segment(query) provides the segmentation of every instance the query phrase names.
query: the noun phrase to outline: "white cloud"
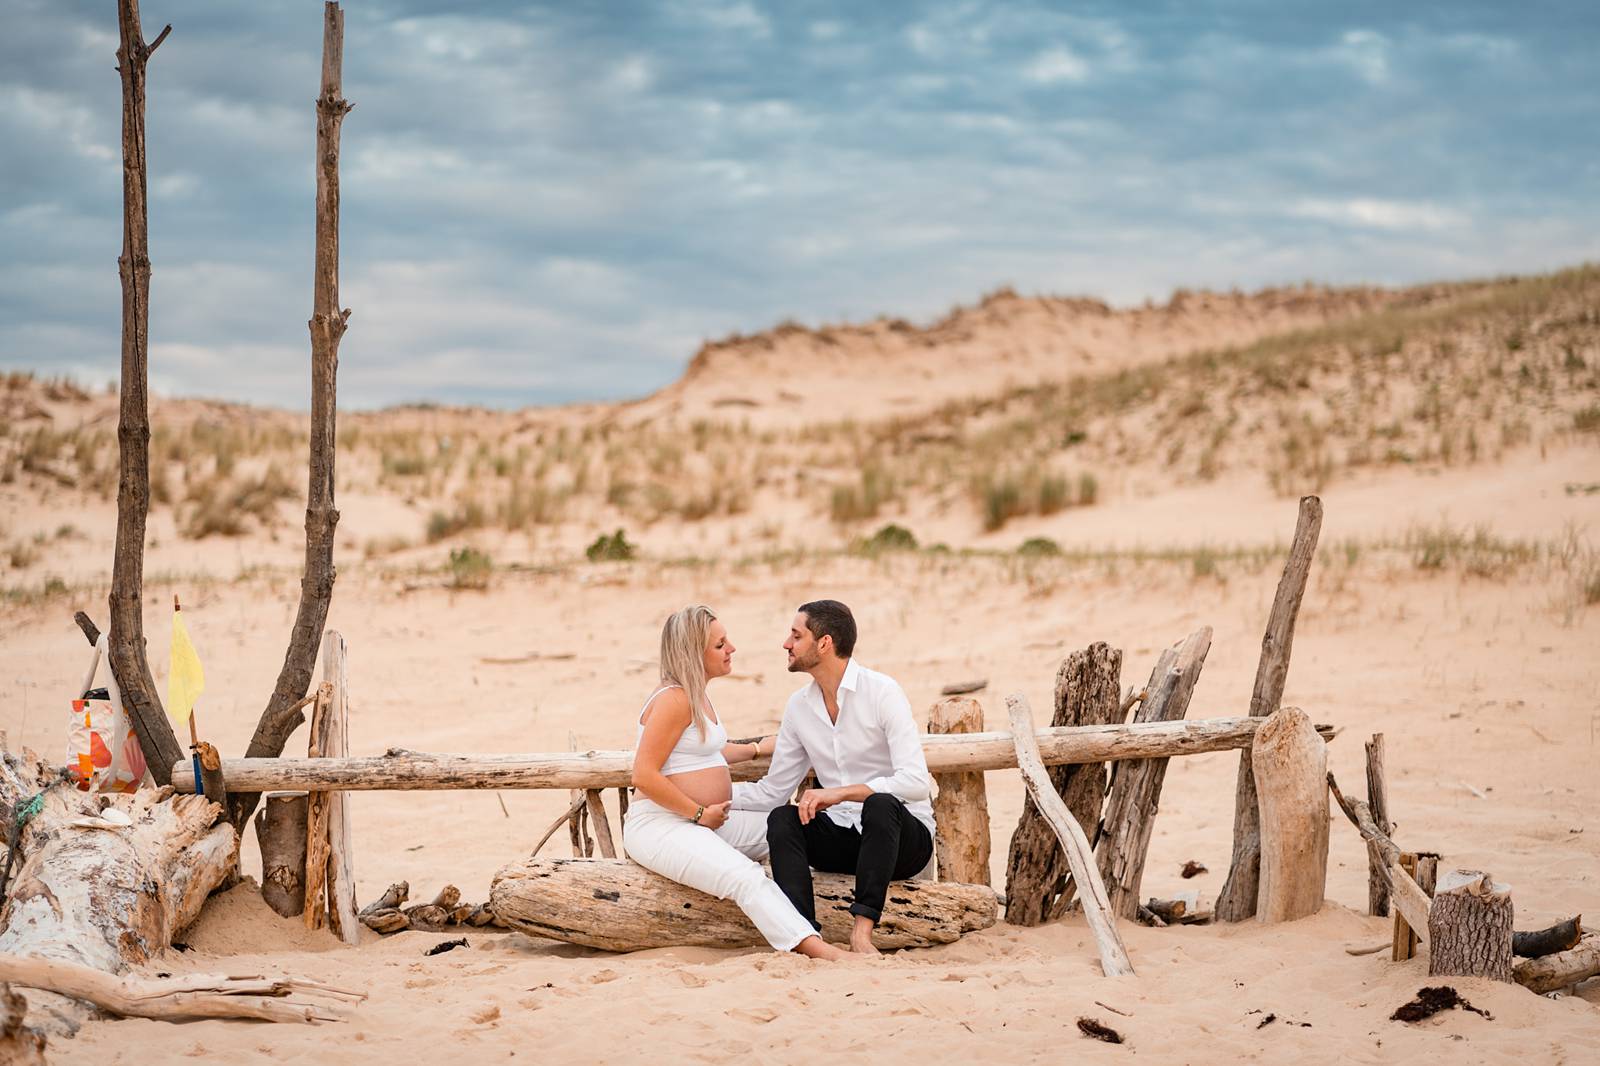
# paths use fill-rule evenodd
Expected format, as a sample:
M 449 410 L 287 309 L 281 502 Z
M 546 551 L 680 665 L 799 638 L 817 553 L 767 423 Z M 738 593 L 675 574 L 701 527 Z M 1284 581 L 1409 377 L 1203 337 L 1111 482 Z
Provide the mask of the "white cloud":
M 1375 229 L 1438 231 L 1463 227 L 1470 221 L 1463 213 L 1428 202 L 1413 202 L 1366 198 L 1344 200 L 1316 199 L 1302 200 L 1290 206 L 1289 213 L 1294 216 Z
M 1368 84 L 1376 86 L 1386 84 L 1390 78 L 1390 42 L 1383 34 L 1369 30 L 1352 30 L 1343 34 L 1337 52 L 1340 58 L 1354 70 Z
M 1037 84 L 1048 85 L 1064 82 L 1080 83 L 1086 81 L 1090 74 L 1090 67 L 1084 59 L 1065 47 L 1058 46 L 1040 53 L 1023 69 L 1024 77 Z
M 705 0 L 680 0 L 672 8 L 684 21 L 694 21 L 722 30 L 743 32 L 760 39 L 768 38 L 772 34 L 769 20 L 749 2 L 722 3 Z
M 810 24 L 807 30 L 813 39 L 821 41 L 834 40 L 843 33 L 844 26 L 840 22 L 833 20 L 820 20 Z

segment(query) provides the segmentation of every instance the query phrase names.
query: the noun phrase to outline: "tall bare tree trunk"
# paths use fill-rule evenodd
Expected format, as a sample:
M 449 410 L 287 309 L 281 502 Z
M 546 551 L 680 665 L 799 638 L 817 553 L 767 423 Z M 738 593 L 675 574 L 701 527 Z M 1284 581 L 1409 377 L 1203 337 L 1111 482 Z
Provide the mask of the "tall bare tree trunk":
M 118 11 L 121 43 L 117 57 L 123 92 L 122 125 L 124 216 L 124 246 L 118 262 L 122 293 L 118 514 L 109 605 L 109 660 L 152 775 L 159 785 L 169 784 L 172 766 L 184 756 L 160 702 L 147 661 L 141 609 L 144 545 L 149 504 L 148 335 L 150 264 L 148 252 L 147 191 L 145 143 L 145 78 L 147 61 L 172 29 L 167 25 L 152 45 L 144 44 L 137 0 L 119 0 Z
M 297 704 L 309 688 L 337 574 L 332 561 L 335 529 L 340 515 L 334 505 L 336 434 L 336 379 L 338 348 L 351 311 L 338 307 L 339 174 L 338 168 L 342 119 L 353 107 L 341 96 L 343 15 L 338 3 L 327 2 L 325 16 L 321 91 L 317 101 L 317 157 L 316 236 L 313 315 L 309 321 L 312 355 L 312 393 L 308 505 L 306 515 L 306 552 L 300 602 L 278 681 L 247 748 L 246 757 L 278 757 L 287 739 L 306 718 Z M 258 804 L 259 793 L 236 793 L 230 797 L 230 819 L 241 831 Z

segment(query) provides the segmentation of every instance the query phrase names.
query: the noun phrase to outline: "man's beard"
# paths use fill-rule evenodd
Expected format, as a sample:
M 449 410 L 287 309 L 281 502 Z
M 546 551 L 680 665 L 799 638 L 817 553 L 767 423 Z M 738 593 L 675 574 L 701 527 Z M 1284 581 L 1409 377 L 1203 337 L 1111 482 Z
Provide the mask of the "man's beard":
M 814 650 L 809 660 L 797 655 L 792 656 L 787 667 L 788 672 L 805 672 L 820 664 L 820 656 Z

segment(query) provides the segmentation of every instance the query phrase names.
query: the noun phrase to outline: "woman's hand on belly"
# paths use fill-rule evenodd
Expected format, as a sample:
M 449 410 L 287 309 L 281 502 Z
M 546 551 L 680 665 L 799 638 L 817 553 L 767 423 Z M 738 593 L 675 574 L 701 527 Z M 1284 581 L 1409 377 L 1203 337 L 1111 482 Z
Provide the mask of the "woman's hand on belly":
M 666 779 L 697 803 L 706 806 L 727 802 L 732 799 L 731 774 L 725 767 L 718 766 L 670 775 Z

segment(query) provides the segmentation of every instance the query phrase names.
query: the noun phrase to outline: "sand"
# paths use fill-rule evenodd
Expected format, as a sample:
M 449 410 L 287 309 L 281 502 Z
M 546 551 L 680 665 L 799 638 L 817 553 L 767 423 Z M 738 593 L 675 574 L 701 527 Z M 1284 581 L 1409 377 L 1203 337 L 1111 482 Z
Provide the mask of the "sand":
M 344 1023 L 320 1026 L 94 1020 L 52 1053 L 110 1063 L 308 1061 L 390 1065 L 396 1061 L 821 1061 L 857 1052 L 880 1063 L 1103 1061 L 1536 1062 L 1600 1062 L 1600 980 L 1558 1000 L 1474 979 L 1449 982 L 1493 1019 L 1457 1011 L 1411 1026 L 1388 1017 L 1428 982 L 1426 952 L 1404 964 L 1344 949 L 1388 941 L 1391 921 L 1366 916 L 1367 858 L 1357 834 L 1335 813 L 1325 908 L 1316 917 L 1280 926 L 1121 927 L 1138 978 L 1106 980 L 1081 914 L 1035 930 L 998 925 L 952 945 L 835 966 L 762 951 L 666 949 L 619 956 L 493 931 L 364 935 L 355 949 L 271 913 L 259 899 L 254 834 L 244 841 L 244 883 L 214 898 L 161 971 L 302 972 L 369 994 Z M 593 530 L 579 524 L 533 538 L 485 531 L 473 537 L 501 562 L 486 591 L 455 591 L 390 559 L 364 560 L 344 540 L 330 625 L 350 642 L 351 750 L 519 752 L 626 747 L 637 707 L 654 687 L 656 637 L 665 614 L 689 601 L 713 604 L 739 647 L 733 676 L 712 689 L 733 733 L 770 732 L 792 688 L 779 647 L 795 604 L 825 594 L 850 602 L 861 621 L 860 661 L 899 678 L 922 720 L 945 682 L 986 676 L 980 699 L 994 728 L 1012 691 L 1047 709 L 1056 667 L 1068 651 L 1102 639 L 1125 651 L 1123 684 L 1142 683 L 1162 648 L 1204 624 L 1216 631 L 1189 717 L 1244 713 L 1294 504 L 1241 473 L 1208 484 L 1110 485 L 1099 506 L 1020 519 L 991 536 L 960 515 L 926 514 L 924 539 L 986 549 L 1045 534 L 1086 555 L 1029 562 L 1001 554 L 763 556 L 749 528 L 771 516 L 654 526 L 643 561 L 591 566 L 575 550 Z M 1456 562 L 1424 570 L 1399 542 L 1416 523 L 1444 520 L 1552 543 L 1600 527 L 1600 496 L 1565 491 L 1600 471 L 1592 443 L 1558 439 L 1465 469 L 1356 471 L 1325 490 L 1325 543 L 1304 602 L 1284 700 L 1339 728 L 1329 765 L 1349 791 L 1361 792 L 1363 739 L 1386 734 L 1391 811 L 1402 846 L 1441 851 L 1445 865 L 1484 869 L 1512 885 L 1519 929 L 1536 928 L 1579 912 L 1600 915 L 1600 702 L 1600 607 L 1583 604 L 1572 568 L 1551 557 L 1479 572 Z M 298 531 L 182 542 L 163 511 L 153 529 L 146 621 L 158 684 L 165 684 L 166 604 L 176 589 L 208 672 L 201 727 L 225 754 L 242 751 L 280 663 L 298 592 Z M 402 878 L 424 899 L 448 881 L 479 902 L 499 866 L 521 858 L 566 801 L 564 792 L 354 793 L 355 866 L 362 903 Z M 88 653 L 69 616 L 79 606 L 105 617 L 101 591 L 0 605 L 0 723 L 9 743 L 53 752 L 63 745 L 62 713 Z M 1154 829 L 1144 895 L 1219 891 L 1229 858 L 1237 753 L 1174 759 Z M 52 570 L 91 583 L 109 565 L 111 503 L 5 486 L 13 535 L 74 522 L 84 534 L 53 546 Z M 997 887 L 1023 795 L 1016 772 L 987 775 Z M 352 493 L 339 502 L 363 538 L 414 519 L 414 509 L 390 497 Z M 839 532 L 792 517 L 783 542 L 834 546 Z M 1120 1048 L 1081 1037 L 1076 1019 L 1091 1016 L 1126 1036 Z M 426 958 L 427 947 L 463 934 L 470 948 Z M 1187 859 L 1210 869 L 1189 882 L 1178 874 Z M 1228 548 L 1203 564 L 1197 547 Z M 1133 547 L 1172 555 L 1140 561 Z

